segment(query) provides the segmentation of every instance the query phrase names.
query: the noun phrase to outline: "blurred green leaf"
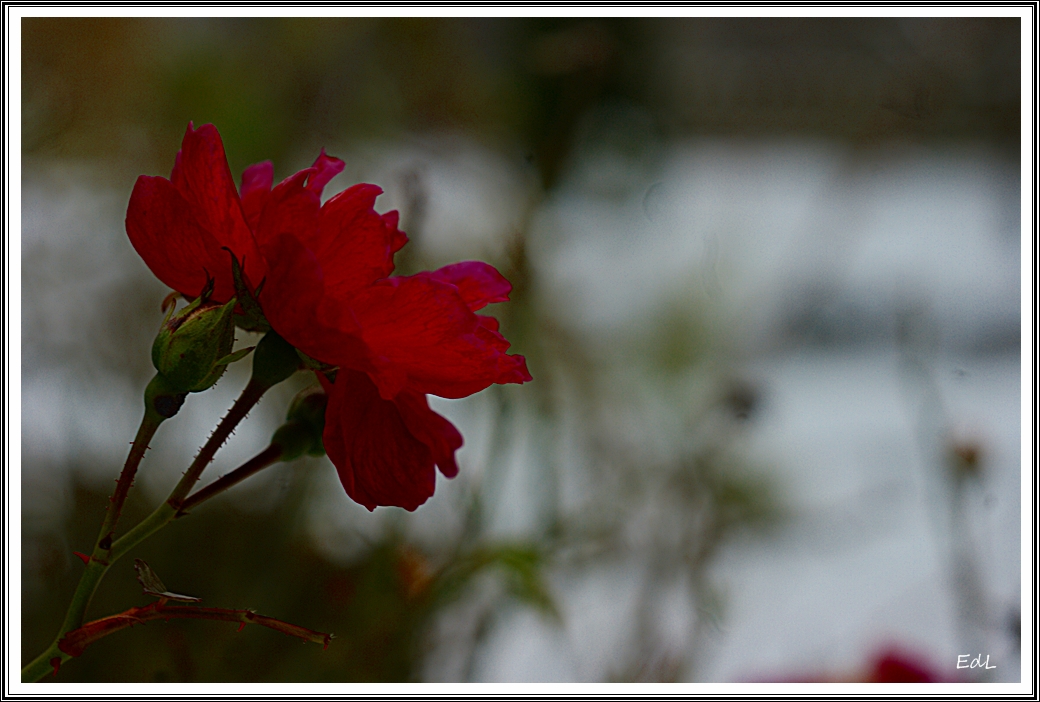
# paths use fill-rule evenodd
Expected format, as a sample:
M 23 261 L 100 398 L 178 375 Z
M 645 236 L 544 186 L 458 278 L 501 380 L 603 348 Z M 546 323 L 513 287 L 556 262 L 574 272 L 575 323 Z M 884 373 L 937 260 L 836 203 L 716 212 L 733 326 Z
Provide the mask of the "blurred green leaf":
M 545 583 L 543 575 L 544 555 L 536 548 L 522 545 L 510 544 L 482 547 L 463 555 L 446 567 L 437 579 L 435 597 L 445 604 L 461 595 L 465 587 L 478 575 L 487 571 L 499 571 L 504 577 L 508 593 L 522 603 L 532 606 L 559 624 L 562 620 L 557 607 Z

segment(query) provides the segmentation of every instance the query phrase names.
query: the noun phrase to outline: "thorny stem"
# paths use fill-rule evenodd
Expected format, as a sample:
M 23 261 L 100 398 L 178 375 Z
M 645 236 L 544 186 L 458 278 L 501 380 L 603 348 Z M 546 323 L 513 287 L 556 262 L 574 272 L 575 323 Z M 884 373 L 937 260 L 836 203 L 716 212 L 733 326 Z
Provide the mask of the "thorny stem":
M 252 458 L 244 464 L 188 497 L 181 505 L 177 516 L 181 516 L 199 504 L 230 488 L 265 468 L 281 460 L 283 453 L 282 447 L 277 444 L 270 444 L 266 449 Z
M 270 386 L 259 383 L 255 378 L 250 380 L 227 414 L 221 421 L 165 502 L 178 511 L 206 467 L 237 425 L 253 407 Z
M 65 634 L 81 626 L 87 608 L 98 585 L 110 566 L 131 549 L 174 519 L 186 497 L 219 448 L 226 440 L 233 430 L 271 385 L 259 382 L 254 378 L 249 382 L 225 417 L 221 421 L 169 497 L 148 517 L 115 542 L 103 543 L 114 527 L 119 510 L 110 510 L 106 517 L 98 544 L 82 575 L 57 638 L 48 648 L 22 670 L 22 682 L 36 682 L 71 657 L 59 648 L 59 642 Z M 120 509 L 141 457 L 158 424 L 147 430 L 148 411 L 126 465 L 134 465 L 118 505 Z M 117 490 L 118 494 L 128 469 L 124 468 Z
M 150 441 L 164 418 L 147 409 L 108 506 L 95 546 L 71 600 L 59 632 L 59 637 L 64 633 L 82 625 L 86 610 L 97 587 L 111 563 L 115 560 L 112 555 L 112 539 L 117 522 L 139 466 Z
M 22 682 L 31 682 L 39 679 L 51 669 L 54 659 L 60 662 L 68 658 L 57 647 L 58 642 L 66 632 L 76 629 L 82 625 L 86 610 L 98 585 L 109 567 L 119 557 L 113 553 L 112 539 L 117 522 L 139 466 L 151 440 L 162 422 L 173 414 L 169 412 L 159 413 L 154 406 L 155 392 L 163 383 L 158 375 L 149 385 L 145 393 L 145 412 L 113 494 L 110 498 L 96 544 L 71 600 L 57 637 L 50 647 L 22 670 Z
M 217 451 L 237 425 L 257 402 L 270 386 L 259 383 L 252 378 L 227 414 L 221 421 L 168 498 L 150 515 L 112 545 L 112 561 L 120 557 L 139 543 L 177 517 L 181 511 L 187 495 Z
M 146 410 L 140 426 L 118 480 L 116 488 L 109 501 L 105 517 L 91 558 L 106 561 L 112 542 L 116 525 L 140 463 L 147 449 L 148 445 L 164 418 Z

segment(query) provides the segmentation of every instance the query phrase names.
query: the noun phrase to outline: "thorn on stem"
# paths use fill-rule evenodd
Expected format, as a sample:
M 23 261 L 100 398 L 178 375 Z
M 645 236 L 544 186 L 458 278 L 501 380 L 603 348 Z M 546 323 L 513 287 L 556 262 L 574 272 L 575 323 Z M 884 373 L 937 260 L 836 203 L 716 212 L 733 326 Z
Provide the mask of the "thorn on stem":
M 52 658 L 49 662 L 53 668 L 53 677 L 57 676 L 61 663 L 61 658 L 56 656 Z
M 84 564 L 89 564 L 90 560 L 90 556 L 77 551 L 73 551 L 73 554 L 78 557 L 82 560 Z
M 238 628 L 236 633 L 240 632 L 244 629 L 246 625 L 246 621 L 242 621 L 244 622 L 241 622 Z

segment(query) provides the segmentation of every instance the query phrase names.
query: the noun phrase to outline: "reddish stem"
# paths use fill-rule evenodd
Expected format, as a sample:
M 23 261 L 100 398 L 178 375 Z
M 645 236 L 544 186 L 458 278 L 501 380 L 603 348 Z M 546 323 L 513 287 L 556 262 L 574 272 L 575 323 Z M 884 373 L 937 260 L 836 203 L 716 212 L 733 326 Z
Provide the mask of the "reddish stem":
M 197 505 L 230 488 L 265 468 L 279 461 L 283 452 L 282 447 L 276 444 L 271 444 L 264 450 L 239 467 L 198 491 L 183 501 L 179 509 L 178 516 L 182 515 Z
M 139 465 L 148 447 L 149 443 L 163 420 L 152 412 L 146 411 L 123 468 L 117 482 L 116 488 L 112 496 L 100 531 L 93 556 L 97 560 L 107 561 L 107 553 L 111 547 L 114 532 L 124 504 L 134 480 Z
M 227 414 L 221 421 L 183 476 L 166 502 L 178 513 L 183 507 L 186 498 L 217 451 L 223 444 L 237 425 L 260 399 L 270 386 L 263 385 L 251 379 Z
M 67 655 L 77 657 L 91 644 L 115 632 L 151 621 L 179 618 L 237 622 L 241 624 L 258 624 L 304 640 L 321 644 L 326 648 L 333 635 L 319 632 L 258 614 L 250 610 L 241 610 L 177 605 L 169 606 L 164 598 L 146 606 L 133 608 L 121 613 L 90 622 L 79 628 L 66 633 L 58 643 L 58 648 Z

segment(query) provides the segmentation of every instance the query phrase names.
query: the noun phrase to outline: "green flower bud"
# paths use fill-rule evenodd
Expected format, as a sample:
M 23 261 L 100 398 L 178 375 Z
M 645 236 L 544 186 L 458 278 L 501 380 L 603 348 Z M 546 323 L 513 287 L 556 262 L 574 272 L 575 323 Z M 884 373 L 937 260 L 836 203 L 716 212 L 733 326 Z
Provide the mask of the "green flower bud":
M 293 460 L 305 454 L 319 457 L 325 453 L 322 438 L 327 395 L 321 387 L 316 385 L 306 388 L 297 395 L 290 404 L 287 414 L 287 421 L 274 433 L 271 443 L 282 447 L 281 461 Z
M 171 386 L 185 392 L 198 392 L 208 389 L 219 379 L 228 364 L 245 356 L 252 349 L 245 349 L 232 353 L 234 341 L 234 327 L 233 314 L 236 302 L 234 298 L 223 305 L 211 302 L 200 297 L 179 312 L 168 313 L 153 344 L 152 351 L 153 365 Z
M 297 420 L 312 426 L 320 433 L 324 429 L 325 411 L 329 397 L 321 385 L 313 385 L 299 392 L 291 402 L 287 412 L 287 420 Z

